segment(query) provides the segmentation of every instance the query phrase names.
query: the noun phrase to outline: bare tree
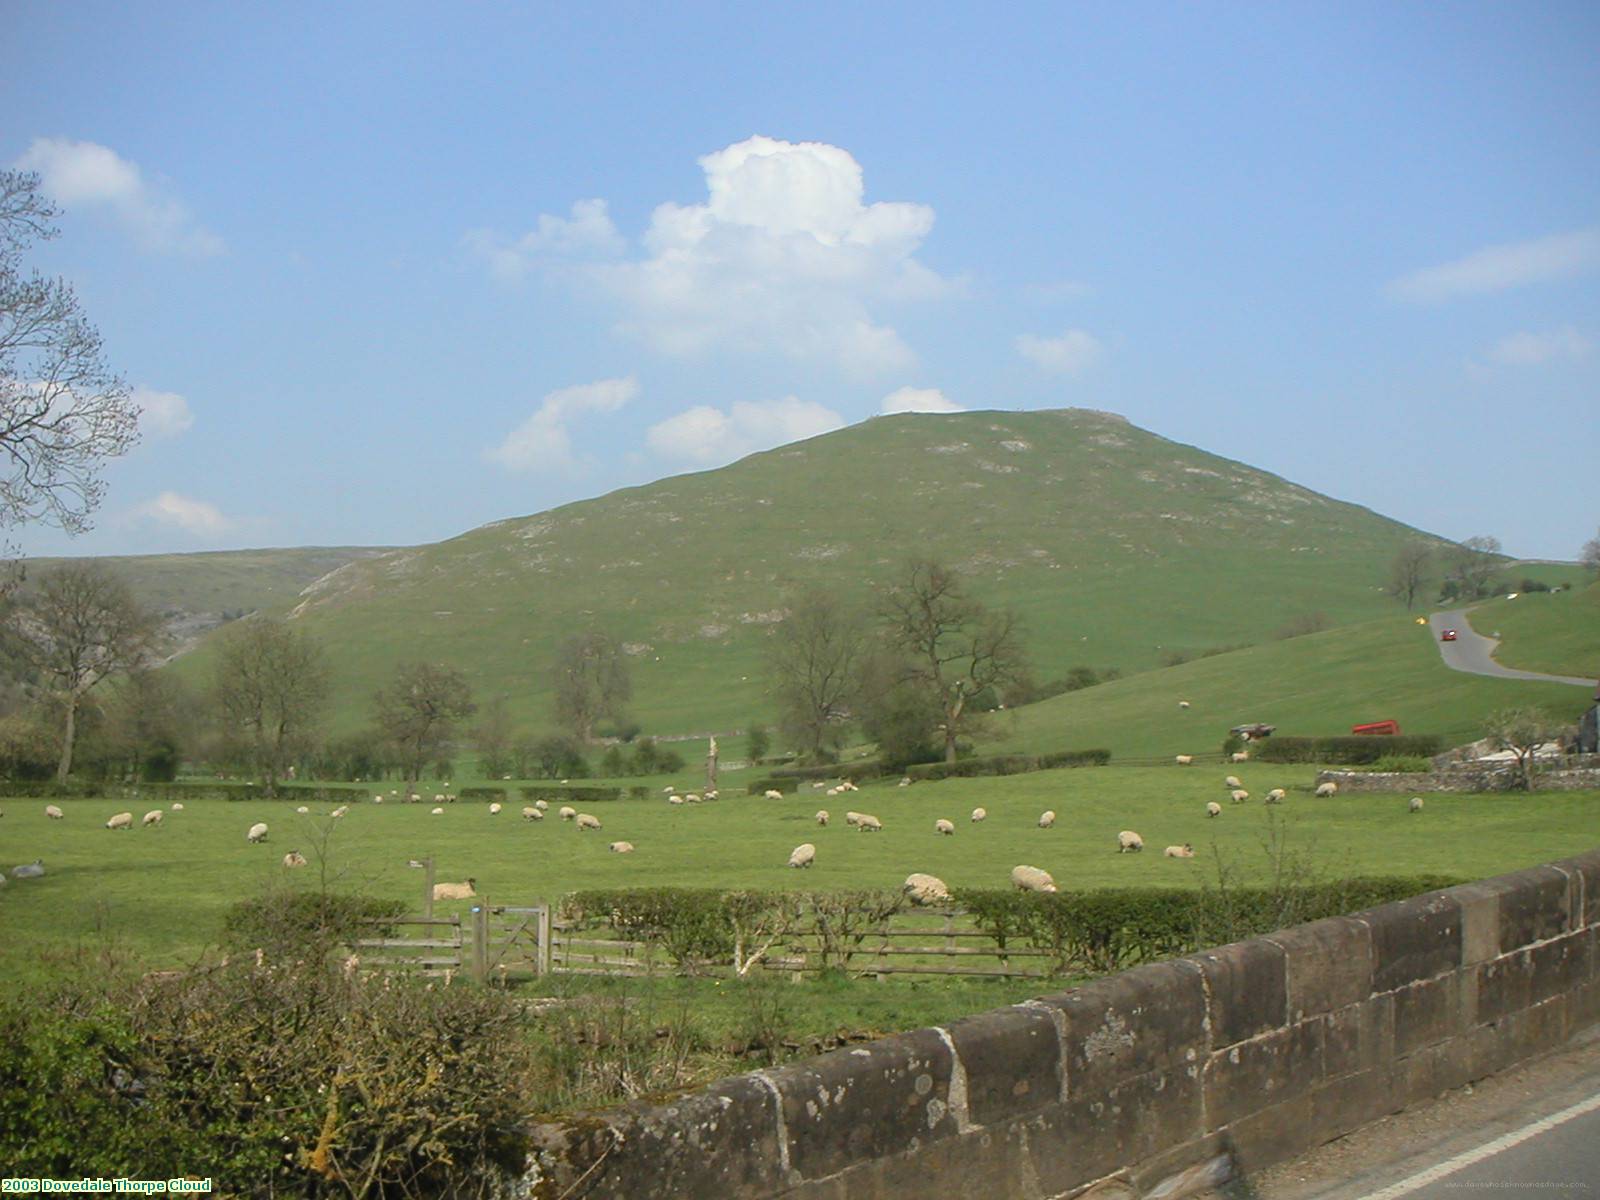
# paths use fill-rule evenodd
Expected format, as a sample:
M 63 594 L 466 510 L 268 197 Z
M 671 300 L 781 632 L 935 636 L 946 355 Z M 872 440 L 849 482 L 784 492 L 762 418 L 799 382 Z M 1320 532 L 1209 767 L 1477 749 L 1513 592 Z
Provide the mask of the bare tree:
M 998 695 L 1025 682 L 1027 675 L 1019 617 L 1008 610 L 994 611 L 967 595 L 961 579 L 943 564 L 919 559 L 908 564 L 900 579 L 883 594 L 881 613 L 890 644 L 907 658 L 908 681 L 940 707 L 945 762 L 955 762 L 957 738 L 980 728 L 981 714 L 970 704 L 975 697 L 991 688 Z
M 423 663 L 401 664 L 392 683 L 374 695 L 374 721 L 400 753 L 408 791 L 415 786 L 425 764 L 435 759 L 450 738 L 458 722 L 476 711 L 466 679 L 458 669 L 443 665 Z
M 1531 791 L 1533 787 L 1538 747 L 1555 740 L 1561 735 L 1563 724 L 1548 713 L 1540 709 L 1523 706 L 1502 709 L 1492 713 L 1485 719 L 1483 728 L 1491 743 L 1499 749 L 1512 751 L 1519 769 L 1523 789 Z
M 1501 543 L 1495 537 L 1479 535 L 1465 539 L 1447 552 L 1448 578 L 1456 584 L 1457 594 L 1468 599 L 1485 594 L 1495 572 L 1499 567 L 1503 558 Z
M 791 602 L 786 617 L 776 626 L 768 654 L 768 671 L 778 706 L 780 730 L 786 742 L 808 758 L 817 759 L 840 738 L 854 688 L 857 663 L 867 641 L 864 622 L 831 593 L 813 589 Z
M 1600 532 L 1597 532 L 1596 536 L 1588 540 L 1580 550 L 1579 561 L 1580 565 L 1591 572 L 1600 573 Z
M 478 757 L 479 773 L 489 778 L 497 778 L 510 773 L 512 766 L 512 727 L 505 696 L 497 696 L 480 710 L 481 717 L 472 734 Z
M 226 636 L 216 669 L 214 695 L 228 733 L 250 745 L 254 767 L 263 774 L 267 796 L 276 795 L 276 785 L 295 753 L 306 746 L 326 706 L 331 684 L 324 651 L 307 630 L 294 631 L 283 619 L 254 617 L 237 623 Z
M 127 384 L 106 366 L 98 333 L 84 317 L 72 288 L 65 281 L 22 270 L 21 256 L 34 241 L 55 237 L 55 207 L 40 194 L 37 174 L 0 169 L 0 530 L 39 520 L 75 533 L 89 528 L 89 514 L 99 505 L 105 489 L 97 474 L 103 460 L 126 452 L 137 441 L 139 408 L 132 401 Z
M 624 705 L 631 697 L 631 679 L 626 661 L 618 642 L 601 633 L 591 632 L 568 638 L 558 649 L 553 674 L 555 720 L 581 742 L 591 742 L 595 724 L 602 716 L 620 720 Z
M 96 563 L 72 563 L 55 569 L 40 580 L 36 589 L 11 611 L 7 629 L 7 643 L 32 670 L 62 714 L 62 738 L 56 776 L 58 782 L 66 782 L 72 767 L 79 711 L 89 693 L 108 677 L 140 667 L 153 645 L 157 623 L 117 577 Z
M 1432 567 L 1432 549 L 1427 543 L 1414 541 L 1401 546 L 1397 551 L 1391 564 L 1388 593 L 1406 604 L 1408 610 L 1413 608 L 1416 597 L 1422 590 Z

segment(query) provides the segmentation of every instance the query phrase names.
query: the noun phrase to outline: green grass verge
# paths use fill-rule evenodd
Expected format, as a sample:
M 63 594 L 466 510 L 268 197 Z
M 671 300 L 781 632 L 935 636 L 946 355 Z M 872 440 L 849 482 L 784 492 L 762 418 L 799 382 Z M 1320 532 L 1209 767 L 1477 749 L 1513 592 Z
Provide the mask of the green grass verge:
M 1600 679 L 1600 583 L 1593 583 L 1579 590 L 1550 593 L 1524 593 L 1514 600 L 1496 599 L 1473 608 L 1468 616 L 1474 630 L 1486 636 L 1498 636 L 1500 643 L 1495 656 L 1502 665 L 1519 669 Z

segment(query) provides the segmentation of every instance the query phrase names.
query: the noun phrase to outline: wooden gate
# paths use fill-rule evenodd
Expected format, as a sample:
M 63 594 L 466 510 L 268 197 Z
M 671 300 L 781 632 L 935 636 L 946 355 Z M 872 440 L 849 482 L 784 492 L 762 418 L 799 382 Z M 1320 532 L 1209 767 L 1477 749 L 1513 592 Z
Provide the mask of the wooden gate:
M 426 975 L 450 976 L 464 966 L 464 941 L 461 917 L 402 916 L 377 919 L 363 923 L 376 931 L 376 936 L 359 938 L 352 942 L 352 948 L 363 965 L 397 967 L 415 970 Z M 419 931 L 410 936 L 401 936 L 407 928 Z

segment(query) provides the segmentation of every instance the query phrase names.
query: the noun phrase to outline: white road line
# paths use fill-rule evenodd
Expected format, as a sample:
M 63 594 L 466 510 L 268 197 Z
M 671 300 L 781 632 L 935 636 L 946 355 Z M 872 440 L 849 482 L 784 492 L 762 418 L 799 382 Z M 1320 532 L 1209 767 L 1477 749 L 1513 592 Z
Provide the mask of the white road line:
M 1576 1118 L 1600 1108 L 1600 1093 L 1557 1112 L 1417 1173 L 1406 1179 L 1365 1196 L 1361 1200 L 1393 1200 L 1440 1180 L 1466 1167 L 1491 1157 Z

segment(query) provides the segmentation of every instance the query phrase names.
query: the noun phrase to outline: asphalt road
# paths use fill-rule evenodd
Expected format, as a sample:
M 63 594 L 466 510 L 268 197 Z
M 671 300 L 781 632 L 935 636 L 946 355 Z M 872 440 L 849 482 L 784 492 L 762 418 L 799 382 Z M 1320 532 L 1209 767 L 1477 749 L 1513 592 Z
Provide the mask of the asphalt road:
M 1446 666 L 1459 671 L 1501 678 L 1563 683 L 1592 689 L 1596 688 L 1596 679 L 1537 673 L 1504 667 L 1493 660 L 1492 654 L 1498 643 L 1495 639 L 1479 635 L 1468 622 L 1466 609 L 1434 613 L 1430 618 L 1430 629 Z M 1458 631 L 1458 639 L 1453 642 L 1438 641 L 1440 633 L 1448 627 Z

